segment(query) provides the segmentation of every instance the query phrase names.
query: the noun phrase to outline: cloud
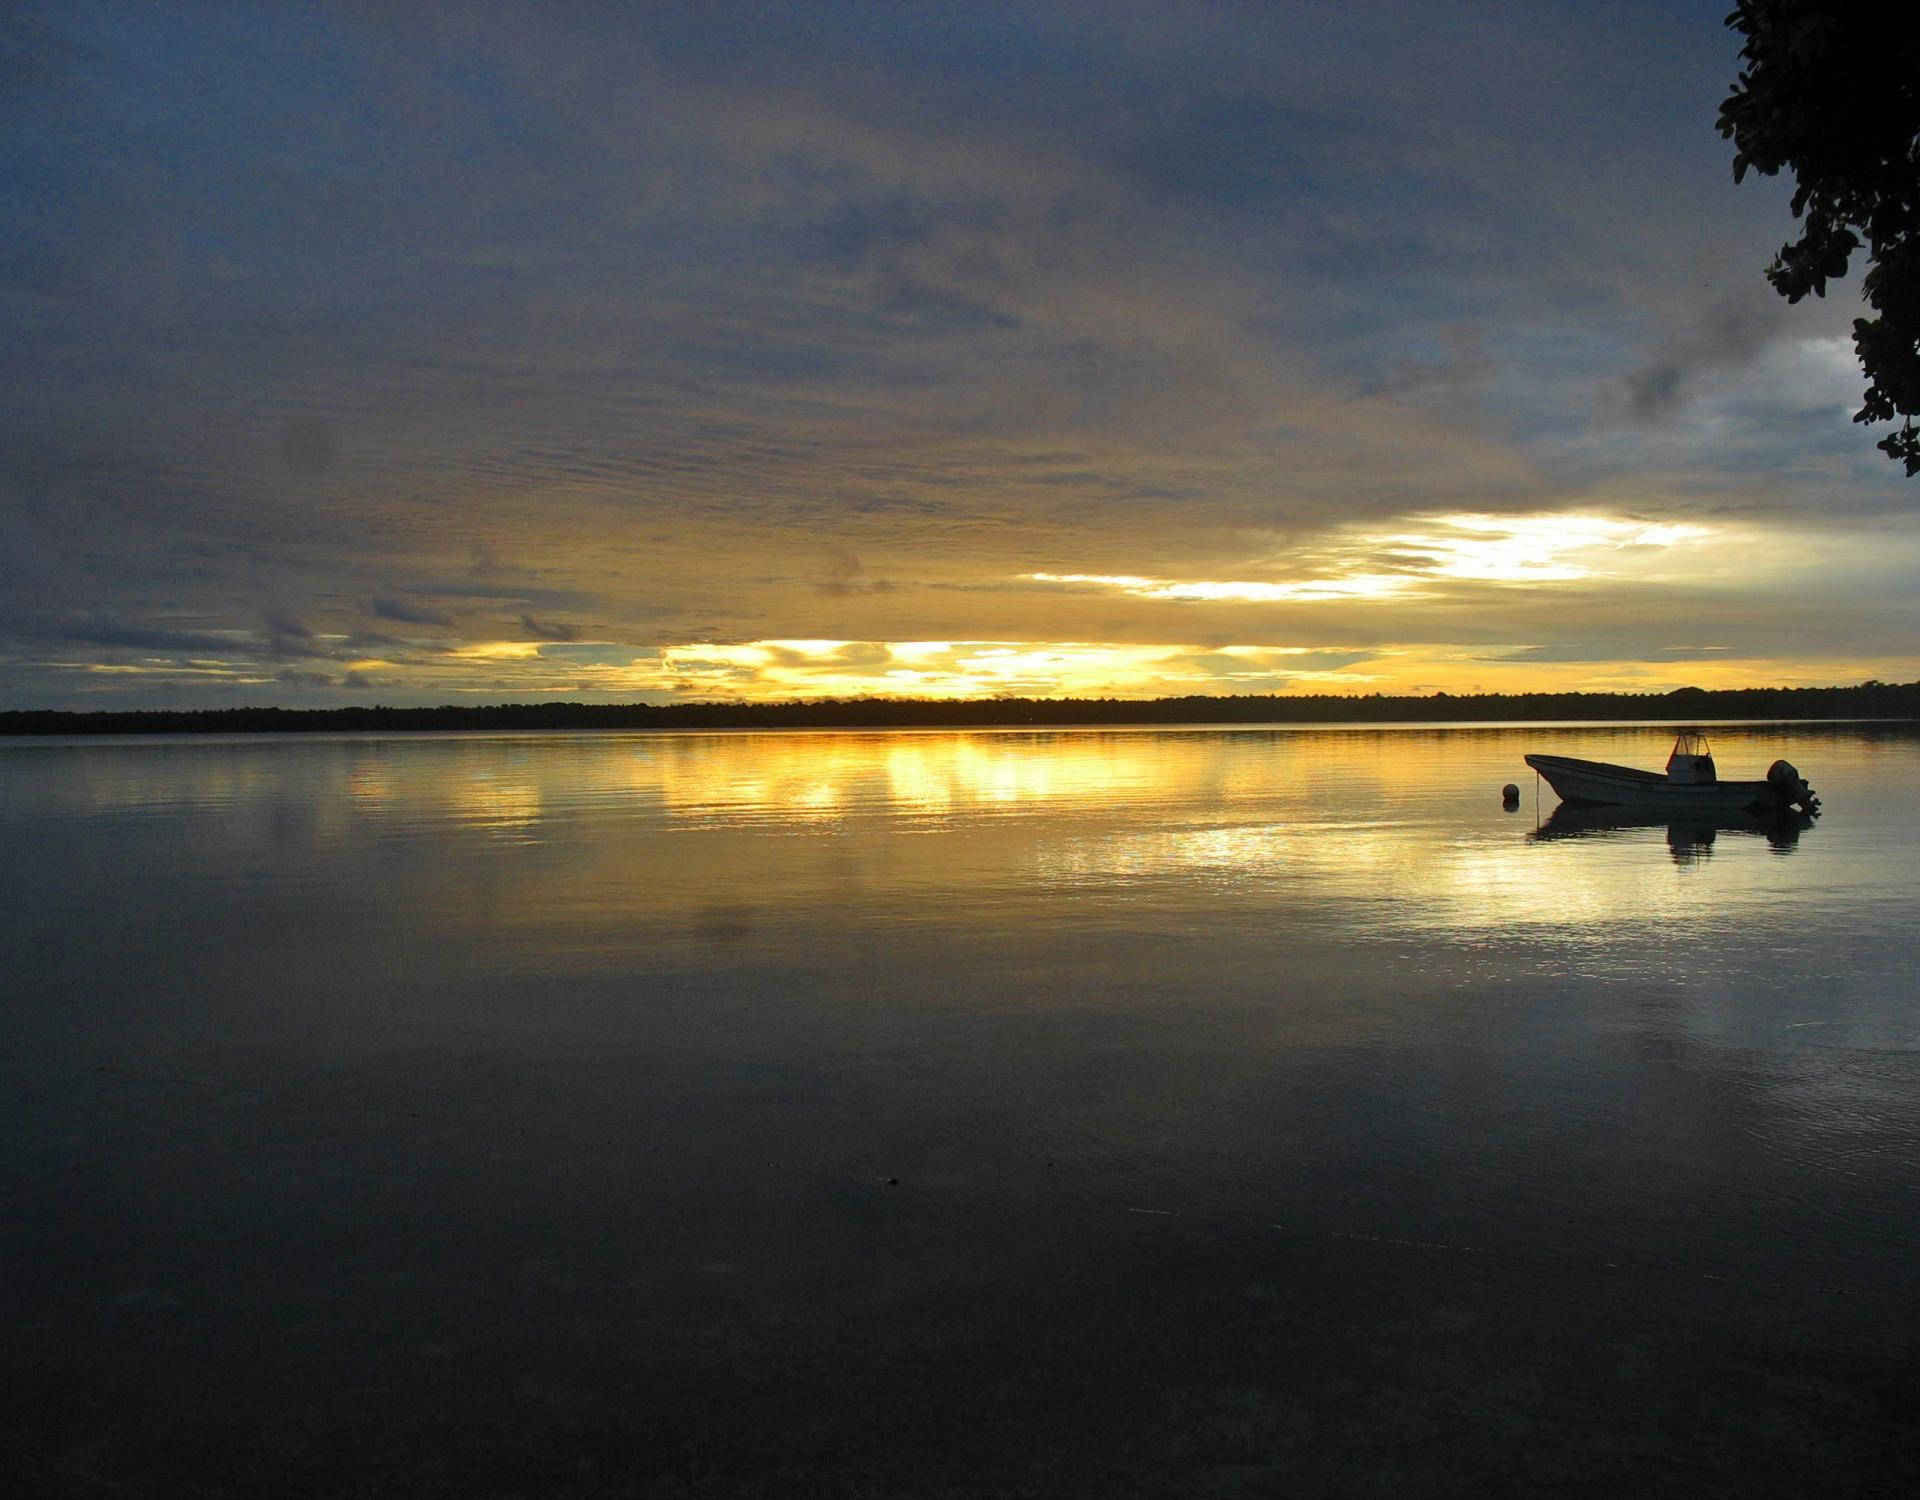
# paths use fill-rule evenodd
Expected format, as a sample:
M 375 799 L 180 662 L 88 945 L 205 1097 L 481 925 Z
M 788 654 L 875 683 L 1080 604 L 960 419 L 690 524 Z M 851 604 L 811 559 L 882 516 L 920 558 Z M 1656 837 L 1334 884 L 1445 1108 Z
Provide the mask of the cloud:
M 844 671 L 868 670 L 887 667 L 895 660 L 891 647 L 885 642 L 847 642 L 833 652 L 832 663 L 838 669 Z
M 1754 363 L 1782 328 L 1785 313 L 1779 299 L 1763 286 L 1739 298 L 1724 298 L 1706 309 L 1696 322 L 1659 357 L 1622 377 L 1615 396 L 1625 417 L 1634 422 L 1657 421 L 1669 415 L 1689 397 L 1701 375 L 1733 369 Z
M 1536 587 L 1604 577 L 1631 577 L 1668 549 L 1696 547 L 1713 537 L 1710 527 L 1692 523 L 1650 523 L 1629 518 L 1578 514 L 1499 516 L 1460 514 L 1408 518 L 1409 530 L 1383 533 L 1356 527 L 1322 537 L 1314 549 L 1296 548 L 1288 560 L 1297 576 L 1262 580 L 1185 580 L 1133 575 L 1067 574 L 1037 571 L 1024 576 L 1042 586 L 1097 593 L 1108 591 L 1142 599 L 1181 604 L 1296 605 L 1343 602 L 1355 613 L 1382 605 L 1429 599 L 1446 592 L 1458 597 L 1464 585 Z
M 572 642 L 578 639 L 578 628 L 568 623 L 539 619 L 529 613 L 522 613 L 521 618 L 522 629 L 531 637 L 558 642 Z
M 1026 576 L 1037 583 L 1100 590 L 1113 590 L 1143 598 L 1177 602 L 1211 602 L 1224 601 L 1258 603 L 1310 602 L 1337 599 L 1375 598 L 1405 588 L 1410 580 L 1390 575 L 1361 574 L 1335 578 L 1286 581 L 1171 580 L 1129 575 L 1057 574 L 1038 572 Z
M 1442 397 L 1454 400 L 1486 388 L 1498 369 L 1486 346 L 1484 329 L 1472 324 L 1438 329 L 1434 347 L 1429 350 L 1397 350 L 1388 354 L 1382 375 L 1362 386 L 1361 395 L 1372 398 Z
M 224 654 L 248 649 L 249 642 L 233 634 L 138 625 L 95 618 L 83 621 L 50 626 L 52 633 L 73 643 L 131 648 L 148 651 L 209 654 Z
M 1509 663 L 1569 663 L 1618 662 L 1625 657 L 1644 662 L 1676 662 L 1722 659 L 1732 654 L 1730 647 L 1711 645 L 1679 645 L 1627 647 L 1619 640 L 1606 641 L 1567 641 L 1548 646 L 1534 646 L 1511 649 L 1485 659 Z
M 324 476 L 334 467 L 338 454 L 338 439 L 335 424 L 324 418 L 312 416 L 290 418 L 283 428 L 279 449 L 281 460 L 292 472 L 312 476 Z
M 860 590 L 884 590 L 891 586 L 885 581 L 866 578 L 859 557 L 844 548 L 828 551 L 824 561 L 823 575 L 814 585 L 819 592 L 831 598 L 845 598 Z
M 376 596 L 371 603 L 372 612 L 379 617 L 399 622 L 443 626 L 452 626 L 454 622 L 452 617 L 444 611 L 389 596 Z
M 313 638 L 314 630 L 290 612 L 279 608 L 273 608 L 267 612 L 266 621 L 269 634 L 276 639 L 282 638 L 305 641 Z
M 303 621 L 285 609 L 275 607 L 267 611 L 268 653 L 276 657 L 321 655 L 317 649 L 314 630 Z

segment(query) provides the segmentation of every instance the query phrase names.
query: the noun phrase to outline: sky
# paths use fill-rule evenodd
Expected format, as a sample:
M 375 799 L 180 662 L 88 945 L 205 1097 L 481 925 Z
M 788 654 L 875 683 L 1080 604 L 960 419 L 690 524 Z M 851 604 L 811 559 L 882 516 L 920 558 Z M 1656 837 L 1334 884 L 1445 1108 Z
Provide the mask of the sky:
M 1724 2 L 1439 4 L 542 3 L 26 4 L 0 14 L 0 708 L 97 708 L 942 696 L 1627 690 L 1920 679 L 1920 492 L 1850 419 L 1864 386 L 1849 345 L 1860 267 L 1825 299 L 1787 307 L 1762 272 L 1792 228 L 1786 181 L 1733 177 L 1713 119 L 1739 64 Z

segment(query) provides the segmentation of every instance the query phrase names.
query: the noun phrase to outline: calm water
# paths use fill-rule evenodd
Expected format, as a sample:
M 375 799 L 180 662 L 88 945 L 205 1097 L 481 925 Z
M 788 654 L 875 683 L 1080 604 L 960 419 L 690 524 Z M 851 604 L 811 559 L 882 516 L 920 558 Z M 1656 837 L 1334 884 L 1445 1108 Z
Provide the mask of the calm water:
M 0 1013 L 4 1018 L 4 1476 L 38 1494 L 830 1494 L 1907 1493 L 1920 1479 L 1920 1016 L 1915 1013 L 1920 740 L 1905 730 L 1750 725 L 1714 734 L 1722 774 L 1753 776 L 1784 754 L 1815 783 L 1827 812 L 1805 830 L 1548 822 L 1524 749 L 1659 765 L 1669 732 L 1618 728 L 355 738 L 0 743 Z

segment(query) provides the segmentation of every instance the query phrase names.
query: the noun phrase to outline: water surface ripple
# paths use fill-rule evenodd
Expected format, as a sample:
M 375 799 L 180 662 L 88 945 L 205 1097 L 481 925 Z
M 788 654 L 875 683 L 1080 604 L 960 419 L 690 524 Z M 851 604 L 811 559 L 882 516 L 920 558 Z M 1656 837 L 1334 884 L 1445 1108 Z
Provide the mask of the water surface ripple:
M 12 1493 L 796 1494 L 1902 1493 L 1920 1483 L 1915 1257 L 1920 1248 L 1920 1022 L 1913 1009 L 1920 740 L 1903 727 L 1741 725 L 1714 732 L 1723 772 L 1747 777 L 1783 755 L 1809 774 L 1827 811 L 1806 828 L 1559 814 L 1519 759 L 1528 749 L 1657 766 L 1670 735 L 1634 726 L 48 740 L 0 743 L 0 959 L 7 1149 L 0 1237 Z

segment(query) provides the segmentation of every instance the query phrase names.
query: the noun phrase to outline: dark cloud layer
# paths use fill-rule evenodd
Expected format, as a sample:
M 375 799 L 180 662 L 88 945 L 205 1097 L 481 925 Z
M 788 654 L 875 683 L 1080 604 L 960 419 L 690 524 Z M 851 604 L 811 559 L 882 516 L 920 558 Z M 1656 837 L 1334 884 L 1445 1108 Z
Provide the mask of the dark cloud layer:
M 562 642 L 570 642 L 578 640 L 578 628 L 568 623 L 534 618 L 531 614 L 523 613 L 520 622 L 524 633 L 532 638 Z
M 379 617 L 397 622 L 449 626 L 453 624 L 453 618 L 445 611 L 389 596 L 374 598 L 371 605 L 372 612 Z
M 1756 285 L 1741 298 L 1724 300 L 1706 309 L 1696 323 L 1654 360 L 1626 375 L 1620 383 L 1627 417 L 1642 421 L 1662 418 L 1677 410 L 1701 375 L 1750 365 L 1787 321 L 1783 306 L 1765 287 Z

